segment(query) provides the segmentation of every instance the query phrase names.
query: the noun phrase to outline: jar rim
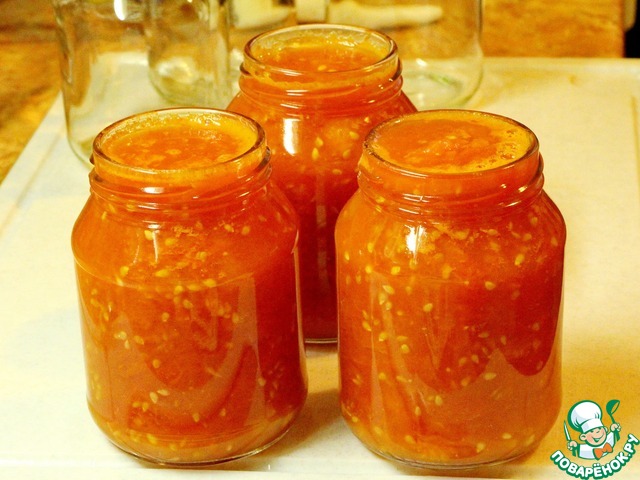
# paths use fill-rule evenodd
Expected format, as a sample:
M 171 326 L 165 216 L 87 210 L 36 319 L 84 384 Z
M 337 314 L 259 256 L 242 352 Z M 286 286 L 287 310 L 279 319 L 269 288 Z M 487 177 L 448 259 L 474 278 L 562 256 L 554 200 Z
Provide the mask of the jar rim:
M 396 42 L 389 36 L 382 32 L 360 26 L 324 23 L 307 24 L 284 27 L 260 33 L 249 40 L 244 47 L 244 61 L 249 61 L 267 68 L 271 71 L 287 77 L 298 77 L 309 73 L 326 75 L 328 78 L 358 72 L 365 72 L 377 69 L 397 57 L 398 49 Z M 310 34 L 321 36 L 324 40 L 329 32 L 345 32 L 357 35 L 364 39 L 376 39 L 381 46 L 387 46 L 386 50 L 382 53 L 379 59 L 372 63 L 351 68 L 321 71 L 313 70 L 299 70 L 266 63 L 262 59 L 255 55 L 255 48 L 261 43 L 265 43 L 274 39 L 284 40 Z
M 375 126 L 366 136 L 363 145 L 363 152 L 370 155 L 385 168 L 393 171 L 398 174 L 402 174 L 416 178 L 433 179 L 450 179 L 468 177 L 484 176 L 514 168 L 539 152 L 539 139 L 530 128 L 518 121 L 503 115 L 482 111 L 466 109 L 435 109 L 431 110 L 419 111 L 401 115 L 382 122 Z M 484 168 L 473 171 L 451 172 L 442 172 L 414 169 L 394 163 L 379 152 L 375 145 L 376 139 L 385 131 L 403 122 L 418 120 L 422 118 L 438 117 L 444 115 L 460 115 L 458 114 L 476 117 L 484 117 L 490 119 L 495 119 L 512 125 L 523 131 L 530 140 L 529 146 L 522 154 L 510 161 L 491 168 Z
M 135 114 L 116 121 L 103 129 L 96 137 L 93 143 L 93 152 L 90 159 L 97 174 L 104 179 L 131 184 L 175 185 L 177 178 L 183 179 L 180 183 L 194 183 L 201 182 L 221 176 L 231 176 L 235 179 L 253 175 L 265 168 L 269 158 L 265 132 L 260 124 L 248 116 L 224 110 L 196 107 L 173 107 Z M 109 142 L 120 136 L 168 124 L 184 118 L 195 126 L 199 124 L 205 129 L 211 130 L 213 126 L 228 122 L 228 125 L 239 127 L 247 135 L 256 139 L 247 143 L 247 147 L 236 153 L 229 155 L 220 154 L 220 161 L 204 162 L 200 165 L 177 166 L 173 168 L 157 168 L 132 164 L 119 160 L 109 153 Z
M 466 215 L 482 209 L 489 211 L 499 208 L 524 204 L 541 192 L 544 181 L 542 157 L 539 152 L 538 139 L 528 127 L 510 118 L 486 112 L 458 109 L 445 109 L 415 112 L 390 119 L 374 127 L 366 137 L 358 167 L 358 185 L 375 202 L 381 205 L 398 206 L 407 211 L 427 210 Z M 479 118 L 477 124 L 460 122 L 460 129 L 456 130 L 445 122 L 433 126 L 431 136 L 425 135 L 427 122 L 420 119 L 457 114 L 460 119 Z M 425 156 L 441 160 L 442 169 L 450 168 L 454 171 L 430 171 L 411 168 L 412 162 L 419 163 Z M 469 165 L 485 166 L 492 153 L 505 162 L 490 168 L 465 170 Z M 497 120 L 500 126 L 496 132 L 490 125 Z M 511 139 L 509 145 L 502 139 L 501 134 Z M 529 142 L 519 149 L 518 140 Z M 393 127 L 404 122 L 405 130 Z M 394 161 L 394 154 L 405 161 Z

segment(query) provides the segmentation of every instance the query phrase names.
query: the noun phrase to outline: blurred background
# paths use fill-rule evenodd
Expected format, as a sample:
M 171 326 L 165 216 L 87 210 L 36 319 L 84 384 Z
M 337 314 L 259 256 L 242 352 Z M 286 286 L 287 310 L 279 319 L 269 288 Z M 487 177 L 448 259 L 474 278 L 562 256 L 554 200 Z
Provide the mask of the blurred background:
M 486 56 L 610 57 L 640 57 L 640 34 L 636 22 L 637 0 L 501 0 L 484 0 L 484 9 L 482 47 Z M 60 77 L 54 15 L 50 0 L 0 0 L 0 182 L 2 181 L 57 96 L 60 90 Z
M 625 36 L 625 56 L 636 58 L 640 57 L 640 26 L 637 20 L 640 1 L 633 2 L 636 0 L 627 0 L 625 18 L 627 30 Z

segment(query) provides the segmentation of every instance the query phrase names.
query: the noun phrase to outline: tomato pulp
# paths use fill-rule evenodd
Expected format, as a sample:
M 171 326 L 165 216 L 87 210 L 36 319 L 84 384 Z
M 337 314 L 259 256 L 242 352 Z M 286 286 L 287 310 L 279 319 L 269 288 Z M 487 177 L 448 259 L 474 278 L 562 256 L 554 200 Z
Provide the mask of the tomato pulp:
M 413 112 L 415 108 L 401 91 L 400 67 L 395 44 L 387 36 L 365 29 L 324 25 L 307 25 L 277 30 L 257 37 L 247 45 L 240 81 L 240 92 L 230 104 L 228 109 L 251 116 L 264 126 L 273 157 L 274 178 L 293 204 L 301 220 L 300 239 L 301 297 L 305 340 L 317 342 L 335 341 L 337 332 L 336 315 L 334 226 L 339 212 L 357 187 L 356 167 L 364 138 L 371 128 L 382 121 L 404 113 Z
M 286 432 L 303 405 L 307 390 L 297 298 L 297 216 L 283 194 L 270 182 L 268 156 L 261 128 L 248 118 L 224 112 L 193 109 L 178 109 L 141 114 L 107 128 L 95 142 L 91 180 L 92 194 L 74 226 L 72 241 L 75 258 L 86 366 L 88 404 L 94 420 L 113 443 L 132 454 L 154 462 L 170 464 L 216 463 L 254 453 L 270 445 Z
M 542 164 L 535 135 L 521 124 L 502 117 L 471 111 L 430 111 L 401 117 L 378 126 L 368 137 L 360 164 L 359 190 L 345 206 L 336 227 L 341 395 L 342 412 L 351 429 L 369 448 L 387 457 L 418 466 L 461 467 L 494 463 L 515 457 L 534 447 L 551 427 L 560 408 L 561 329 L 560 324 L 565 228 L 560 212 L 542 189 Z

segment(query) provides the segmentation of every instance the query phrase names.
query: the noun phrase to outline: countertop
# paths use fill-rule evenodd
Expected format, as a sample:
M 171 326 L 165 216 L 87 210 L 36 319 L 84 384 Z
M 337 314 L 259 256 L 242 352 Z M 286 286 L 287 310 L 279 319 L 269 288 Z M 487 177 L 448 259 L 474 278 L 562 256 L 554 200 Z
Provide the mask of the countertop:
M 532 454 L 502 466 L 447 474 L 480 478 L 538 478 L 564 480 L 571 478 L 569 466 L 599 468 L 600 478 L 605 474 L 616 480 L 640 479 L 640 424 L 637 320 L 640 304 L 637 288 L 640 269 L 640 189 L 639 176 L 640 60 L 624 59 L 624 26 L 622 0 L 485 0 L 483 46 L 487 58 L 485 79 L 470 108 L 487 109 L 522 121 L 538 134 L 545 159 L 545 188 L 563 213 L 569 231 L 565 269 L 563 346 L 563 404 L 556 424 Z M 20 479 L 207 478 L 219 474 L 224 478 L 263 478 L 307 480 L 369 476 L 380 480 L 444 474 L 399 467 L 370 454 L 347 430 L 337 407 L 336 349 L 308 350 L 311 395 L 297 423 L 283 440 L 260 455 L 204 470 L 153 469 L 114 449 L 94 427 L 84 403 L 84 377 L 69 232 L 88 194 L 87 169 L 70 151 L 65 136 L 53 12 L 48 0 L 0 0 L 0 286 L 3 331 L 0 337 L 0 477 Z M 596 462 L 570 457 L 562 424 L 572 404 L 589 399 L 604 405 L 612 399 L 620 401 L 616 419 L 622 426 L 622 435 L 613 455 Z
M 638 283 L 640 276 L 640 150 L 640 59 L 487 58 L 484 80 L 470 107 L 516 118 L 536 132 L 544 158 L 545 190 L 558 206 L 568 226 L 563 297 L 562 369 L 563 397 L 559 415 L 551 430 L 531 454 L 499 466 L 452 472 L 425 471 L 393 464 L 369 452 L 349 431 L 339 409 L 336 347 L 307 349 L 310 396 L 291 430 L 280 442 L 260 454 L 205 469 L 167 469 L 139 462 L 111 445 L 92 422 L 85 401 L 85 383 L 73 260 L 69 239 L 72 226 L 88 196 L 88 164 L 74 157 L 66 140 L 61 97 L 57 98 L 0 188 L 0 286 L 2 333 L 0 337 L 0 478 L 13 480 L 158 479 L 216 478 L 233 479 L 314 480 L 368 478 L 375 480 L 428 477 L 434 480 L 453 477 L 564 480 L 576 477 L 585 480 L 638 480 L 640 471 L 640 411 L 638 399 L 640 385 L 638 317 L 640 310 Z M 622 428 L 613 452 L 597 461 L 571 456 L 563 427 L 572 406 L 584 400 L 596 401 L 602 408 L 616 400 L 615 420 Z M 614 420 L 606 413 L 601 420 L 608 429 Z M 569 427 L 569 436 L 582 444 L 578 432 Z
M 4 179 L 58 95 L 60 84 L 54 15 L 50 0 L 0 0 L 0 182 Z M 482 45 L 486 56 L 567 57 L 622 57 L 624 53 L 624 16 L 622 0 L 495 0 L 484 0 L 484 23 Z

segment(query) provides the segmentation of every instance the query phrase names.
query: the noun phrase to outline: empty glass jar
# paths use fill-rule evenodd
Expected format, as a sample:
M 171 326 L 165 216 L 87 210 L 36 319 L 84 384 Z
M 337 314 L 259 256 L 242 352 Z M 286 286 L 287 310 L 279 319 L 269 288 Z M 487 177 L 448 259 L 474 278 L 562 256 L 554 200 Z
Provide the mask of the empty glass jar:
M 326 6 L 326 18 L 328 22 L 360 25 L 381 31 L 392 37 L 398 45 L 403 66 L 404 90 L 418 109 L 459 107 L 465 104 L 477 90 L 481 82 L 483 70 L 483 55 L 480 43 L 482 21 L 482 0 L 330 0 Z M 307 5 L 302 13 L 311 10 Z

